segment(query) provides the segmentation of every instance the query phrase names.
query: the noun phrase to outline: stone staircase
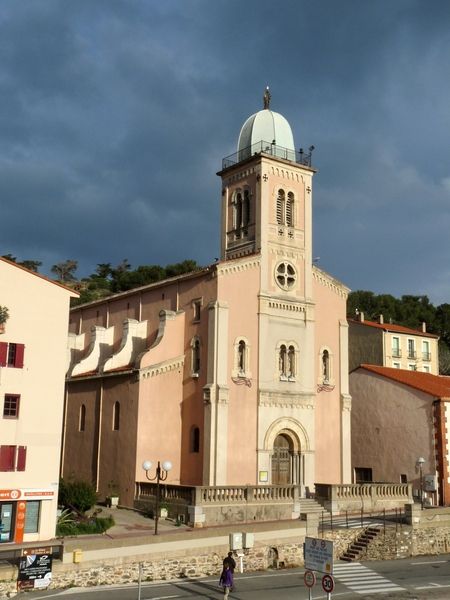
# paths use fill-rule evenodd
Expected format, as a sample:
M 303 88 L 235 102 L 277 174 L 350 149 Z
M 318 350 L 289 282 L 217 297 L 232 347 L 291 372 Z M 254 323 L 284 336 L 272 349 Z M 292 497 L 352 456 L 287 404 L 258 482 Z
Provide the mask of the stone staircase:
M 309 514 L 313 513 L 318 515 L 322 519 L 322 513 L 325 519 L 329 519 L 330 515 L 329 511 L 325 510 L 323 506 L 319 502 L 312 498 L 300 498 L 300 512 Z
M 344 554 L 339 559 L 343 561 L 348 562 L 358 561 L 366 551 L 369 545 L 377 536 L 380 532 L 380 529 L 376 527 L 368 527 L 351 543 Z

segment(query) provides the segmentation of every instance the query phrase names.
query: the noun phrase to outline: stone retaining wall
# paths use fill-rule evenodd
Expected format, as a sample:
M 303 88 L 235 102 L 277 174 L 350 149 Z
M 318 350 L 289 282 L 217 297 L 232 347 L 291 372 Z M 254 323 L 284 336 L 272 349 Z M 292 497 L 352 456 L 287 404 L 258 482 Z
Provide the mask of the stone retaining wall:
M 216 552 L 189 556 L 187 552 L 183 552 L 180 556 L 148 561 L 142 560 L 142 581 L 162 581 L 180 578 L 195 578 L 203 576 L 215 576 L 219 578 L 222 566 L 223 555 Z M 91 587 L 102 585 L 137 583 L 139 575 L 139 562 L 110 566 L 106 565 L 89 568 L 83 567 L 82 563 L 78 565 L 71 565 L 69 570 L 66 565 L 54 564 L 53 576 L 51 588 L 84 587 Z M 279 565 L 288 568 L 303 565 L 303 543 L 288 543 L 274 547 L 267 545 L 257 546 L 249 551 L 244 557 L 244 571 L 258 571 Z M 0 598 L 6 598 L 15 595 L 16 583 L 14 574 L 14 579 L 9 581 L 0 581 Z

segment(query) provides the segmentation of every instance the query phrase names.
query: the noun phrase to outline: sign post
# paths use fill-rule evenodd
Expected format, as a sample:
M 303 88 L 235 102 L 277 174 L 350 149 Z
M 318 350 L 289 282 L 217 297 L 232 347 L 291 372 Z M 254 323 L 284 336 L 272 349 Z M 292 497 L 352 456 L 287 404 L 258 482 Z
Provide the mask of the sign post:
M 316 538 L 306 537 L 304 547 L 305 572 L 304 579 L 305 585 L 309 586 L 309 598 L 311 599 L 311 589 L 316 581 L 315 571 L 323 574 L 322 579 L 322 588 L 327 594 L 327 598 L 331 600 L 331 593 L 334 588 L 334 581 L 332 577 L 333 569 L 333 541 Z
M 306 570 L 304 574 L 304 581 L 305 585 L 309 588 L 309 600 L 312 600 L 312 592 L 311 588 L 315 585 L 316 581 L 316 577 L 314 572 L 309 570 Z
M 325 574 L 322 578 L 322 586 L 323 590 L 327 593 L 327 599 L 331 599 L 331 592 L 333 591 L 334 587 L 334 581 L 332 576 L 330 575 Z
M 22 549 L 19 564 L 17 587 L 19 590 L 42 589 L 46 588 L 51 584 L 52 568 L 52 547 L 41 547 L 39 548 L 28 548 Z

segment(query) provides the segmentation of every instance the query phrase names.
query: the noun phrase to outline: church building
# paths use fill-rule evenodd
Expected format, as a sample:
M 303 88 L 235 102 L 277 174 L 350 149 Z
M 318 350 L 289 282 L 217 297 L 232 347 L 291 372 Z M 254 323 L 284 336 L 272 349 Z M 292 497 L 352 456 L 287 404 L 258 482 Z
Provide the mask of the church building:
M 268 89 L 264 97 L 264 108 L 247 119 L 240 130 L 236 154 L 224 159 L 220 170 L 221 224 L 220 230 L 221 260 L 203 269 L 72 308 L 71 314 L 61 474 L 94 481 L 102 498 L 117 487 L 121 505 L 133 506 L 137 484 L 146 480 L 143 461 L 171 461 L 167 484 L 195 486 L 220 486 L 296 484 L 302 496 L 313 490 L 315 483 L 351 483 L 350 417 L 351 403 L 348 385 L 348 325 L 345 313 L 348 288 L 312 263 L 313 168 L 310 154 L 296 150 L 289 121 L 271 109 Z

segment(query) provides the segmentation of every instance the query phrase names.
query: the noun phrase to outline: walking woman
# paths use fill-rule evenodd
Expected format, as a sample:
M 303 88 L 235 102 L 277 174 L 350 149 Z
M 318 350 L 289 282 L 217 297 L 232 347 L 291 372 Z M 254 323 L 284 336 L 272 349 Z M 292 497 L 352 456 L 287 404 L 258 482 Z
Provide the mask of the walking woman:
M 230 590 L 233 586 L 233 574 L 231 570 L 229 564 L 225 565 L 221 574 L 219 582 L 219 586 L 223 587 L 224 593 L 224 597 L 223 595 L 224 600 L 228 598 Z

